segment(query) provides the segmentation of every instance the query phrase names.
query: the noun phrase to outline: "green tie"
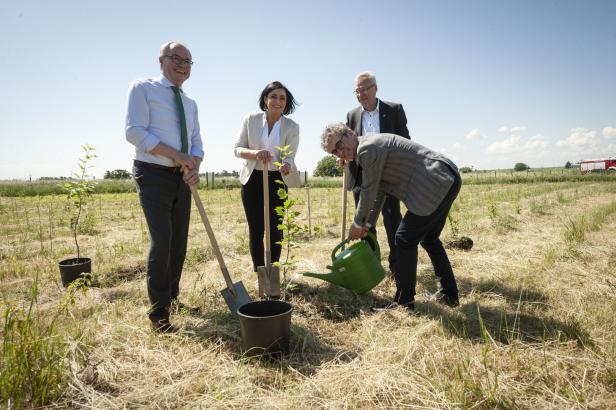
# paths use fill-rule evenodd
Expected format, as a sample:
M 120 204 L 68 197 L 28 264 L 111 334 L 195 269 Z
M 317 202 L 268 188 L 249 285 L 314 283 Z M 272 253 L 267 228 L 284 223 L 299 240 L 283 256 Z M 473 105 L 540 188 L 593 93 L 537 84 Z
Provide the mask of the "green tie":
M 185 153 L 189 152 L 188 151 L 187 131 L 185 114 L 181 96 L 181 90 L 176 86 L 171 86 L 172 90 L 174 91 L 176 103 L 178 110 L 180 123 L 181 139 L 181 152 Z

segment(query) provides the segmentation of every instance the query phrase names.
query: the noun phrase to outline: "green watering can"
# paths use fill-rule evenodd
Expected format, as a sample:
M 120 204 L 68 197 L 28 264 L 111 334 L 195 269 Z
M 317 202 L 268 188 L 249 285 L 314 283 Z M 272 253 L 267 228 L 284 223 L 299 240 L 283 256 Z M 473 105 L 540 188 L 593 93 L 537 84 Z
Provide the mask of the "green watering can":
M 367 241 L 358 241 L 336 255 L 336 252 L 346 244 L 349 240 L 344 240 L 335 247 L 331 254 L 332 266 L 326 266 L 332 272 L 323 274 L 306 272 L 303 276 L 318 278 L 348 289 L 360 294 L 366 293 L 380 283 L 385 278 L 385 272 L 380 263 L 380 249 L 377 241 L 374 235 L 369 232 L 369 236 L 371 240 L 375 245 L 375 250 L 374 252 Z

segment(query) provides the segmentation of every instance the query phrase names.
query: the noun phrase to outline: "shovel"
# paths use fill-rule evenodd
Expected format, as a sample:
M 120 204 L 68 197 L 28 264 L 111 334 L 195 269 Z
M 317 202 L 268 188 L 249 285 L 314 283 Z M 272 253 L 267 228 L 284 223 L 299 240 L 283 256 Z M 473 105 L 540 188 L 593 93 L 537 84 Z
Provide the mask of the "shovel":
M 229 308 L 232 313 L 237 317 L 239 307 L 252 301 L 245 287 L 241 281 L 233 283 L 226 266 L 213 231 L 205 212 L 204 208 L 197 190 L 196 186 L 189 186 L 207 233 L 227 286 L 226 288 L 221 290 L 220 292 Z
M 270 228 L 269 184 L 268 165 L 268 161 L 264 159 L 263 166 L 263 186 L 264 208 L 265 260 L 265 266 L 261 266 L 257 267 L 259 294 L 260 297 L 267 297 L 280 298 L 280 280 L 279 267 L 271 265 L 271 251 Z

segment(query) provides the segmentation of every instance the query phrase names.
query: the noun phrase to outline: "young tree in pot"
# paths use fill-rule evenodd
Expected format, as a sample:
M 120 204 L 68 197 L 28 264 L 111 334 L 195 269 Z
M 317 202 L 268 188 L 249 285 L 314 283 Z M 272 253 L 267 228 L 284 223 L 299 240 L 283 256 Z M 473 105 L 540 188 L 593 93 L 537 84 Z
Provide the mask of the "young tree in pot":
M 94 148 L 87 144 L 82 147 L 85 153 L 83 157 L 79 159 L 79 173 L 72 173 L 75 179 L 65 183 L 63 187 L 66 191 L 71 209 L 70 227 L 73 235 L 77 253 L 77 257 L 73 258 L 65 259 L 59 262 L 59 266 L 63 285 L 67 286 L 76 279 L 83 275 L 91 273 L 91 259 L 86 257 L 81 257 L 80 249 L 78 241 L 78 228 L 88 200 L 94 190 L 96 182 L 91 180 L 91 176 L 88 173 L 89 161 L 97 156 L 93 154 Z

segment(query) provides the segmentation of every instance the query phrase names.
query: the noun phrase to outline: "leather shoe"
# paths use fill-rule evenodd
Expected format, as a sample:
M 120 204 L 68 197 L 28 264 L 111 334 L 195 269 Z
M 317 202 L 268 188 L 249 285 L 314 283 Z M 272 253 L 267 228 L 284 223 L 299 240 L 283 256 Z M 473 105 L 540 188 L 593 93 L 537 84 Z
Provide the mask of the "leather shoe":
M 377 313 L 391 310 L 399 308 L 407 309 L 405 310 L 409 311 L 413 311 L 415 307 L 414 302 L 415 301 L 412 301 L 404 303 L 400 303 L 393 301 L 381 306 L 374 306 L 370 308 L 371 312 Z
M 157 321 L 152 320 L 151 323 L 152 330 L 156 333 L 173 333 L 177 332 L 177 328 L 172 325 L 170 323 L 168 318 L 162 318 L 164 319 L 156 320 Z
M 455 307 L 459 306 L 459 299 L 457 296 L 453 297 L 446 294 L 441 290 L 440 290 L 429 296 L 429 300 L 432 301 L 437 302 L 437 303 L 451 307 Z

